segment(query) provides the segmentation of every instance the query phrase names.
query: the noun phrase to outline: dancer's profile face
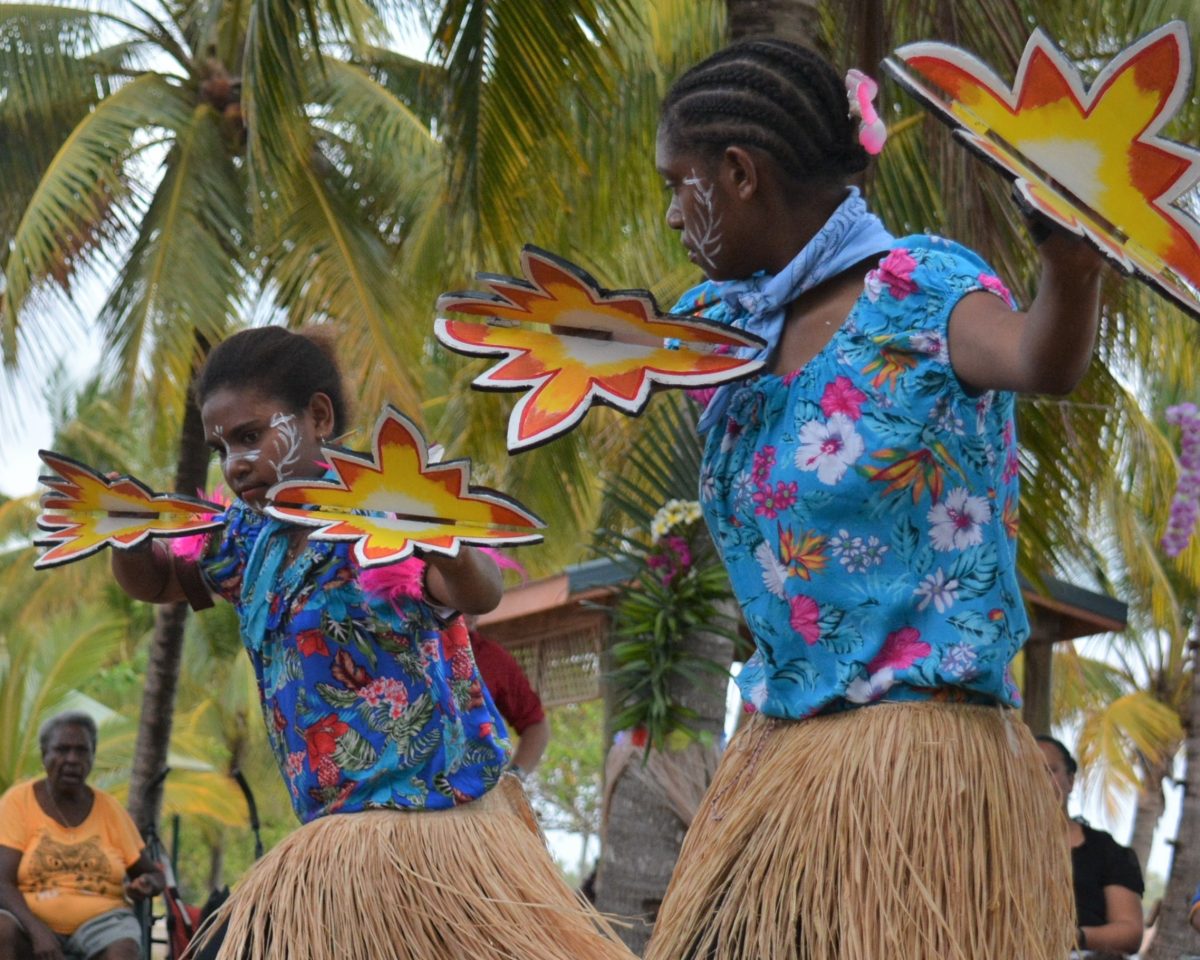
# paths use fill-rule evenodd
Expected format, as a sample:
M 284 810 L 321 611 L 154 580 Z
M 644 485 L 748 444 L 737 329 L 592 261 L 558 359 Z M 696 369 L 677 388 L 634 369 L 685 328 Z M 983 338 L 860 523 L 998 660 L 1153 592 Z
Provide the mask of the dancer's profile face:
M 701 268 L 711 280 L 739 279 L 747 268 L 738 261 L 739 245 L 736 239 L 740 209 L 735 195 L 731 194 L 724 164 L 699 151 L 677 145 L 661 126 L 656 143 L 656 167 L 669 194 L 666 218 L 669 227 L 677 231 L 691 261 Z
M 299 411 L 253 387 L 222 386 L 214 390 L 204 399 L 201 412 L 207 443 L 218 457 L 226 484 L 241 500 L 258 509 L 265 504 L 267 491 L 275 484 L 287 479 L 319 477 L 323 474 L 321 444 L 332 428 L 332 415 L 328 398 L 324 393 L 315 393 L 307 406 Z
M 1061 751 L 1053 743 L 1039 742 L 1039 746 L 1043 754 L 1047 770 L 1055 789 L 1059 802 L 1065 804 L 1073 788 L 1074 782 L 1074 776 L 1070 771 Z

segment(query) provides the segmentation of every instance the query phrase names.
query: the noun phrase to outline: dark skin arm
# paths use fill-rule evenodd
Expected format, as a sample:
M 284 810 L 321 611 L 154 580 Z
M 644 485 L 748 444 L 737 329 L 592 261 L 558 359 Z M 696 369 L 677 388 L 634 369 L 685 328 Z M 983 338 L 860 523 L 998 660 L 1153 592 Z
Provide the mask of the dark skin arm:
M 120 587 L 133 599 L 153 603 L 169 603 L 187 599 L 175 575 L 168 546 L 155 539 L 142 549 L 128 550 L 111 550 L 111 567 L 114 578 Z
M 548 719 L 544 719 L 528 726 L 519 736 L 517 746 L 512 758 L 512 765 L 527 773 L 532 772 L 540 762 L 549 742 L 551 733 Z
M 37 960 L 63 960 L 63 955 L 54 933 L 41 921 L 30 912 L 17 885 L 18 868 L 22 857 L 22 851 L 5 846 L 0 846 L 0 907 L 14 915 L 27 932 L 30 941 L 32 956 Z
M 1099 296 L 1103 257 L 1081 238 L 1055 229 L 1039 247 L 1041 275 L 1036 296 L 1028 311 L 1013 313 L 999 297 L 981 292 L 969 294 L 956 306 L 949 325 L 950 362 L 963 384 L 972 391 L 1002 390 L 1026 393 L 1066 395 L 1078 384 L 1090 363 L 1099 321 Z
M 426 591 L 431 601 L 466 614 L 481 614 L 493 610 L 500 601 L 503 591 L 502 576 L 494 560 L 488 555 L 470 547 L 463 547 L 455 558 L 432 553 L 423 556 L 427 564 L 426 577 Z
M 1135 952 L 1140 948 L 1143 932 L 1143 917 L 1140 899 L 1134 891 L 1119 885 L 1111 884 L 1104 887 L 1105 906 L 1107 922 L 1103 925 L 1083 927 L 1087 949 L 1131 953 Z
M 158 895 L 165 889 L 166 881 L 162 870 L 149 857 L 144 849 L 140 855 L 138 860 L 128 868 L 125 883 L 126 893 L 131 900 L 137 901 Z

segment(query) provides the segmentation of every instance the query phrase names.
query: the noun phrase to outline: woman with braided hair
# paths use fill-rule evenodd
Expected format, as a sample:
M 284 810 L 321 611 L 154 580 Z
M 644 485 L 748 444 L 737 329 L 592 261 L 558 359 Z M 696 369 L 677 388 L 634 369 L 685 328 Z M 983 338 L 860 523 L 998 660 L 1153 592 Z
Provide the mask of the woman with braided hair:
M 762 335 L 765 373 L 717 390 L 703 410 L 702 506 L 757 647 L 737 680 L 753 716 L 730 746 L 688 835 L 647 954 L 649 960 L 925 957 L 1062 960 L 1073 936 L 1069 858 L 1040 751 L 1014 710 L 1019 698 L 1007 668 L 1029 634 L 1015 569 L 1018 459 L 1014 430 L 1015 392 L 1067 393 L 1087 369 L 1098 323 L 1100 257 L 1078 239 L 1057 232 L 1042 241 L 1040 290 L 1026 311 L 1016 311 L 1002 282 L 975 253 L 939 237 L 890 235 L 850 184 L 878 146 L 868 79 L 853 72 L 846 81 L 813 52 L 778 40 L 733 44 L 683 74 L 663 103 L 655 161 L 671 194 L 667 220 L 708 278 L 678 305 Z

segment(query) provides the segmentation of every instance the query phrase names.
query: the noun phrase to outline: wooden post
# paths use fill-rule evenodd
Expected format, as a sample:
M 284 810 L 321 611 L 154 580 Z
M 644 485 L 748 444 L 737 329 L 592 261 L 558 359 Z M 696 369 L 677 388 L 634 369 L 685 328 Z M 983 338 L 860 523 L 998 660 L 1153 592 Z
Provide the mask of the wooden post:
M 1030 638 L 1024 648 L 1024 679 L 1022 692 L 1024 703 L 1022 716 L 1034 735 L 1050 734 L 1051 730 L 1051 706 L 1053 645 L 1061 630 L 1060 617 L 1039 611 L 1032 617 Z

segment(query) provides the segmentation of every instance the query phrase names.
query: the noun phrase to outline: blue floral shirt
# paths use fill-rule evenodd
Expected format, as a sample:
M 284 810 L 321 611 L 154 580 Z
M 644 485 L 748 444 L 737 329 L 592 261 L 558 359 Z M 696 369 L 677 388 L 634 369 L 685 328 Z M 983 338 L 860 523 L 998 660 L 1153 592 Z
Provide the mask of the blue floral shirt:
M 1018 456 L 1013 423 L 1014 397 L 1002 392 L 968 396 L 949 364 L 947 329 L 952 308 L 968 292 L 986 289 L 1012 300 L 986 264 L 969 250 L 936 237 L 902 238 L 867 277 L 864 291 L 829 344 L 800 370 L 784 376 L 761 375 L 734 388 L 724 421 L 707 438 L 701 473 L 700 501 L 757 647 L 738 679 L 745 700 L 767 715 L 793 719 L 884 699 L 924 699 L 943 696 L 1013 705 L 1020 701 L 1007 667 L 1029 633 L 1015 568 L 1018 490 Z M 703 284 L 686 294 L 677 309 L 695 310 L 712 301 L 709 316 L 730 318 L 716 284 Z
M 465 631 L 449 632 L 443 642 L 439 621 L 429 605 L 414 599 L 376 597 L 362 590 L 350 544 L 310 541 L 302 554 L 259 587 L 266 590 L 261 632 L 247 625 L 254 621 L 254 576 L 244 576 L 259 539 L 282 526 L 236 500 L 227 512 L 223 537 L 202 561 L 202 570 L 213 589 L 236 606 L 242 625 L 242 637 L 254 667 L 270 742 L 300 820 L 306 822 L 325 814 L 378 808 L 441 809 L 476 799 L 497 783 L 507 758 L 506 730 L 476 669 Z

